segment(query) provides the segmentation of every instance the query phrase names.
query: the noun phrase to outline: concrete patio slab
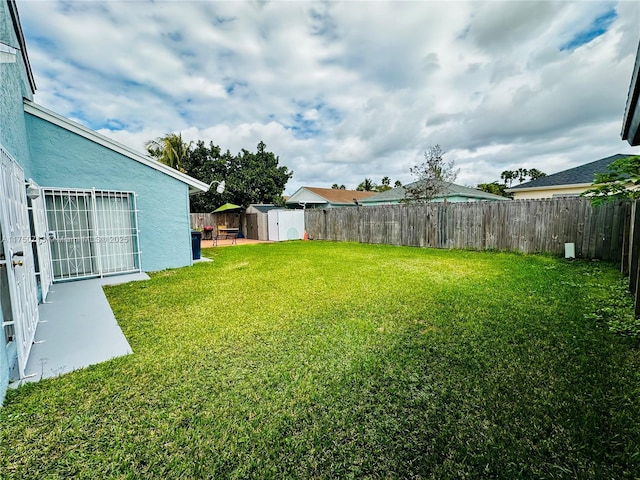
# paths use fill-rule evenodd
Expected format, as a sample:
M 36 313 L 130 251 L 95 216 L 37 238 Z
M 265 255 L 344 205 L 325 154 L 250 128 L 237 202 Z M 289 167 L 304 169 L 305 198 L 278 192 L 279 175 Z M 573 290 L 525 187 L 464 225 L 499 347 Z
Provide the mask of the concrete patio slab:
M 18 381 L 14 372 L 15 381 L 9 385 L 14 388 L 26 382 L 35 382 L 45 378 L 54 377 L 117 357 L 133 353 L 116 320 L 102 289 L 103 285 L 117 284 L 150 279 L 145 273 L 125 275 L 54 284 L 47 298 L 47 302 L 39 306 L 40 321 L 25 372 L 29 377 Z

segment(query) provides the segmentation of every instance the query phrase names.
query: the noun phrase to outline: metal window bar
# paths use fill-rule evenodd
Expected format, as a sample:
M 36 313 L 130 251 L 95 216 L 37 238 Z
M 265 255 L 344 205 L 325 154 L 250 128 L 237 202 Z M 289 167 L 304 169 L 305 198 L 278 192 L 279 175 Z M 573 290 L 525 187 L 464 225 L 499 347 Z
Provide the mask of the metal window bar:
M 54 280 L 59 281 L 135 272 L 140 272 L 140 257 L 135 196 L 133 192 L 111 190 L 48 188 L 44 188 L 49 229 L 54 235 L 52 253 Z

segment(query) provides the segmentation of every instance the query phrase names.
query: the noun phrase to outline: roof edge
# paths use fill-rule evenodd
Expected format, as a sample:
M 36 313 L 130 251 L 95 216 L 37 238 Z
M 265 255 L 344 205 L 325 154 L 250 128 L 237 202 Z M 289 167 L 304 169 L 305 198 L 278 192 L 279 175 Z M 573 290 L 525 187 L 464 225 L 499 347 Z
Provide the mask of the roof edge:
M 39 118 L 85 138 L 106 148 L 120 154 L 189 185 L 190 194 L 195 193 L 208 191 L 210 186 L 186 174 L 174 169 L 154 160 L 149 157 L 107 137 L 63 116 L 45 108 L 31 101 L 24 99 L 24 112 Z
M 15 0 L 8 0 L 7 3 L 12 21 L 19 45 L 19 49 L 24 62 L 32 93 L 35 94 L 36 88 L 35 80 L 33 74 L 27 52 L 26 43 L 20 21 L 16 3 Z
M 564 189 L 571 188 L 593 187 L 593 182 L 590 183 L 570 184 L 557 185 L 547 186 L 531 187 L 513 188 L 505 189 L 505 192 L 512 193 L 524 192 L 531 191 L 554 190 Z
M 640 116 L 640 109 L 638 105 L 638 101 L 640 96 L 640 41 L 639 43 L 635 63 L 628 94 L 623 120 L 621 135 L 622 140 L 626 140 L 633 146 L 640 144 L 640 126 L 637 125 L 637 116 Z M 635 134 L 632 138 L 629 138 L 634 121 L 634 117 L 636 119 Z

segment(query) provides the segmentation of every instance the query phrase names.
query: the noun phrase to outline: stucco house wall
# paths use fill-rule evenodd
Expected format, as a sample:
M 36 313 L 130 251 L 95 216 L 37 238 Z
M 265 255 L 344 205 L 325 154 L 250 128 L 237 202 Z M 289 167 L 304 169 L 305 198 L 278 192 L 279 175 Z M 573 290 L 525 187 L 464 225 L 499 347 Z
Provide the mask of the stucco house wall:
M 49 112 L 32 102 L 36 89 L 16 6 L 14 0 L 0 0 L 0 42 L 4 45 L 0 71 L 0 145 L 4 152 L 24 171 L 25 180 L 31 178 L 43 187 L 78 189 L 98 189 L 134 192 L 136 197 L 141 269 L 147 271 L 192 265 L 191 238 L 189 220 L 189 193 L 207 190 L 207 185 L 150 159 L 59 115 Z M 0 329 L 0 405 L 5 396 L 12 369 L 18 358 L 16 341 L 7 342 L 6 326 Z M 0 269 L 0 321 L 12 320 L 12 298 L 7 287 L 10 277 L 4 264 Z M 5 233 L 15 226 L 15 220 L 0 216 Z M 0 252 L 4 252 L 7 241 L 3 239 Z M 31 264 L 29 274 L 36 275 Z
M 27 139 L 25 121 L 23 113 L 23 98 L 33 99 L 33 92 L 23 55 L 18 50 L 15 63 L 0 63 L 0 144 L 15 158 L 21 159 L 21 165 L 28 177 L 30 171 L 30 162 Z M 8 3 L 0 0 L 0 42 L 16 48 L 20 43 L 12 21 L 12 18 Z
M 135 191 L 137 201 L 142 270 L 152 271 L 192 264 L 192 256 L 190 238 L 188 186 L 184 183 L 67 130 L 28 113 L 25 113 L 31 157 L 35 159 L 31 174 L 33 179 L 42 187 L 102 189 L 129 191 Z

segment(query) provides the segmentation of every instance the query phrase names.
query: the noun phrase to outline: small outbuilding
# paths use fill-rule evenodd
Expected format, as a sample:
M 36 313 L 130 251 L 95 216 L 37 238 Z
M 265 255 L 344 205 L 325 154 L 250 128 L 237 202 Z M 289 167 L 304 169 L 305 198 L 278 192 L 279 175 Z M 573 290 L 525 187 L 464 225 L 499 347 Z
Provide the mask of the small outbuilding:
M 268 227 L 268 211 L 280 208 L 273 204 L 252 204 L 245 210 L 243 230 L 245 233 L 246 238 L 258 240 L 269 240 Z

